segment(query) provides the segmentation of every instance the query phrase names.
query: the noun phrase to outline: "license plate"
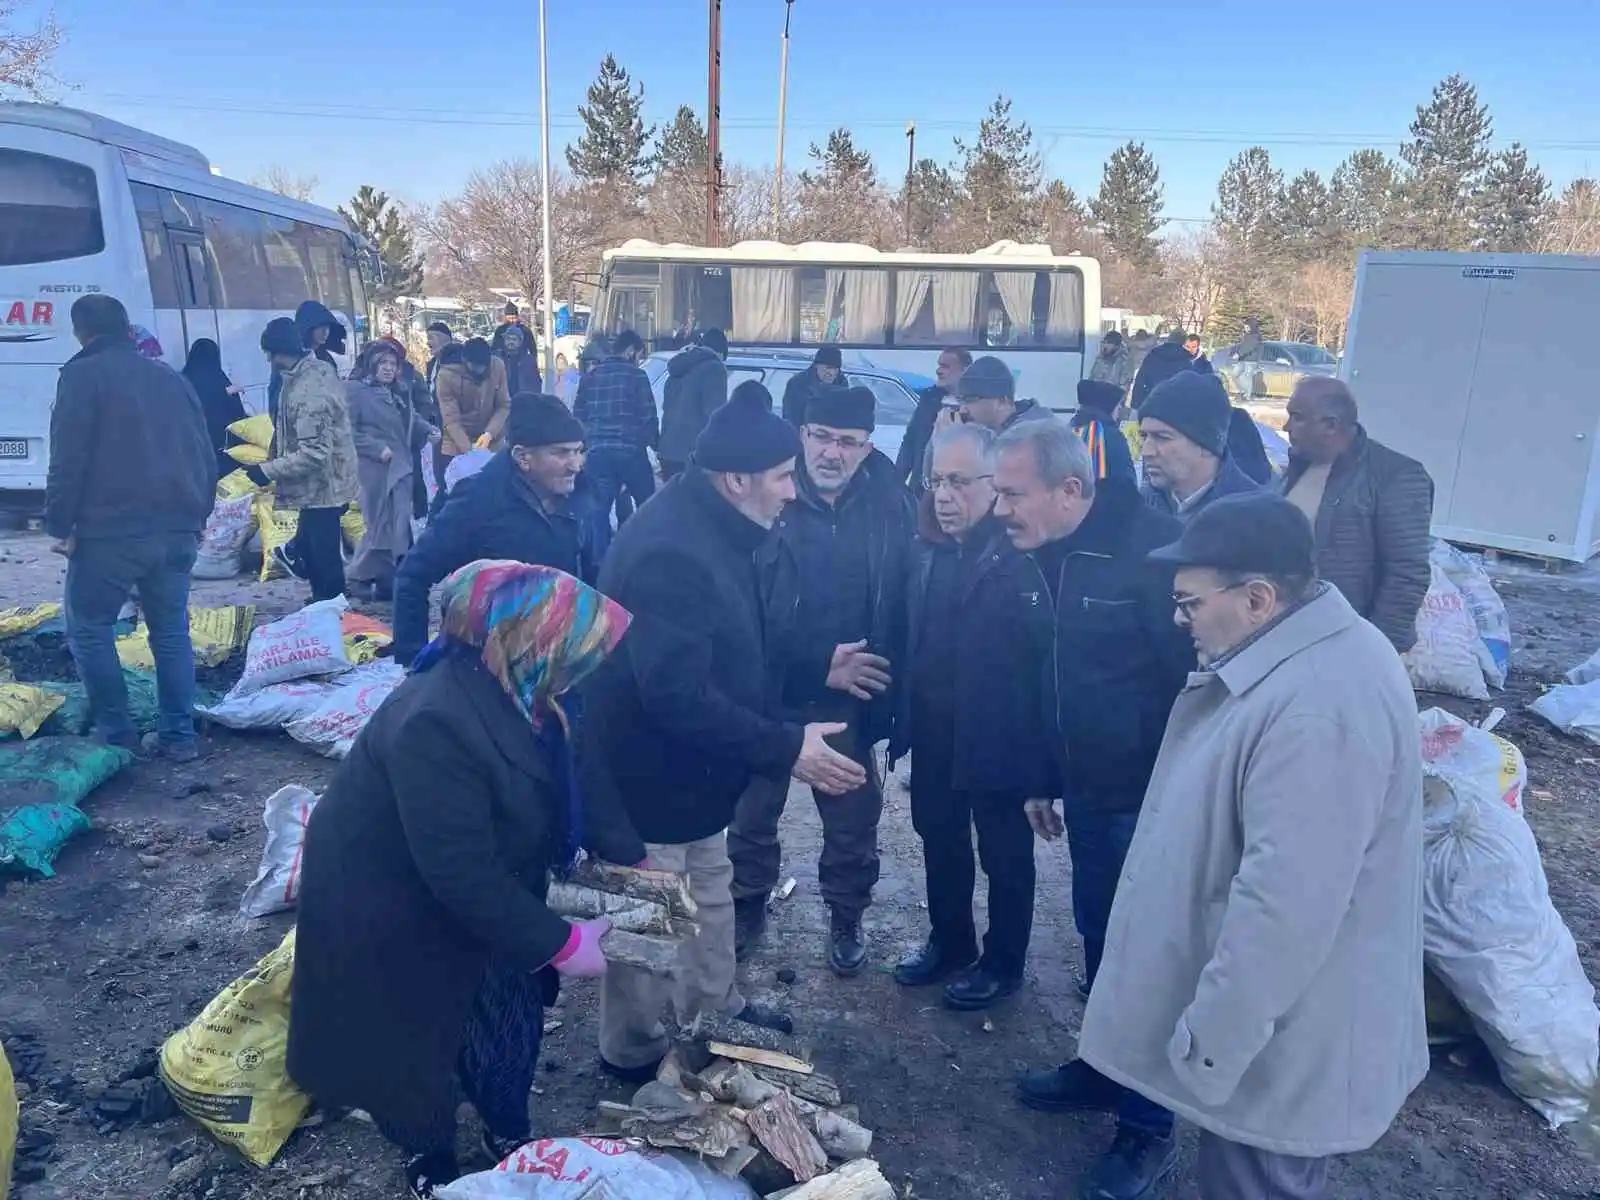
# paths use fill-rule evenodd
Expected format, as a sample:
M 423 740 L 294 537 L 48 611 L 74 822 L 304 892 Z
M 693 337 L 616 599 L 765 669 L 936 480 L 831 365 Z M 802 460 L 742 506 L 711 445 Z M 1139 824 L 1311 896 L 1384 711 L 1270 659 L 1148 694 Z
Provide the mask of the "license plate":
M 6 459 L 15 460 L 28 458 L 28 439 L 8 439 L 0 438 L 0 459 Z

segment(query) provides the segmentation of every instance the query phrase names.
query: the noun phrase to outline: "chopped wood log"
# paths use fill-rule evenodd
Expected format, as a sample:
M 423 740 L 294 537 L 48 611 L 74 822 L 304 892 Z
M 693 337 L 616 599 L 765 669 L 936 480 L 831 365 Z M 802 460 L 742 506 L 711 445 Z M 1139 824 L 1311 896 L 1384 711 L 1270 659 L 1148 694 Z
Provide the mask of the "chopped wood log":
M 648 1084 L 642 1092 L 643 1105 L 625 1105 L 602 1101 L 597 1109 L 602 1120 L 614 1126 L 621 1136 L 639 1138 L 658 1148 L 682 1148 L 714 1159 L 750 1144 L 750 1131 L 729 1107 L 704 1103 L 695 1097 L 679 1094 L 661 1084 Z
M 786 1035 L 730 1016 L 704 1010 L 684 1032 L 689 1039 L 770 1051 L 809 1063 L 810 1053 L 801 1043 Z
M 788 1091 L 797 1098 L 806 1100 L 825 1108 L 838 1108 L 842 1102 L 842 1094 L 837 1083 L 827 1076 L 809 1071 L 797 1073 L 758 1063 L 752 1063 L 750 1069 L 757 1077 Z
M 885 1180 L 877 1163 L 870 1158 L 846 1163 L 835 1171 L 815 1178 L 798 1186 L 769 1195 L 765 1200 L 895 1200 L 896 1194 L 892 1186 Z
M 791 1097 L 785 1092 L 780 1091 L 748 1113 L 746 1123 L 759 1142 L 803 1184 L 827 1170 L 827 1155 L 797 1110 Z
M 720 1159 L 707 1160 L 711 1166 L 721 1174 L 731 1179 L 738 1176 L 756 1157 L 760 1152 L 755 1145 L 747 1145 L 731 1151 Z
M 691 918 L 673 916 L 666 904 L 618 893 L 604 891 L 571 882 L 553 882 L 548 889 L 546 902 L 551 911 L 568 918 L 591 919 L 604 916 L 610 920 L 614 928 L 633 933 L 682 938 L 697 935 L 699 927 Z
M 700 1090 L 684 1081 L 685 1071 L 676 1045 L 668 1050 L 657 1070 L 656 1080 L 674 1088 L 682 1087 L 691 1091 Z
M 809 1062 L 783 1053 L 713 1041 L 707 1043 L 707 1049 L 713 1054 L 793 1074 L 803 1075 L 814 1070 Z
M 662 905 L 671 917 L 693 920 L 698 913 L 684 876 L 671 872 L 624 867 L 599 861 L 591 858 L 578 863 L 566 883 L 602 892 L 618 894 Z
M 735 1061 L 721 1060 L 696 1078 L 715 1099 L 747 1109 L 754 1108 L 784 1089 L 757 1077 L 747 1065 Z
M 605 934 L 600 943 L 601 950 L 608 963 L 629 966 L 663 978 L 675 978 L 680 943 L 674 940 L 633 933 L 619 929 L 612 929 Z
M 819 1143 L 830 1158 L 847 1161 L 867 1158 L 871 1150 L 873 1131 L 849 1118 L 824 1109 L 809 1115 L 808 1119 Z

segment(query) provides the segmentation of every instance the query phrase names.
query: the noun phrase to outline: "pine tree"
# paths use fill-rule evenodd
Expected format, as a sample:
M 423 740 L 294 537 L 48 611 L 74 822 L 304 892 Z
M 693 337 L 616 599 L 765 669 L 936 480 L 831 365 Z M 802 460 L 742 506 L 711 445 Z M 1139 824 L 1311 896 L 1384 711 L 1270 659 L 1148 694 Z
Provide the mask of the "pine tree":
M 1052 180 L 1046 187 L 1040 206 L 1040 224 L 1046 241 L 1057 253 L 1068 253 L 1082 249 L 1089 222 L 1088 213 L 1074 190 L 1059 180 Z
M 998 95 L 980 125 L 977 139 L 969 144 L 956 138 L 960 200 L 959 209 L 964 232 L 977 248 L 1006 238 L 1028 243 L 1037 240 L 1042 163 L 1029 125 L 1011 116 L 1011 101 Z
M 1326 257 L 1337 250 L 1338 232 L 1330 190 L 1316 171 L 1307 169 L 1291 180 L 1283 192 L 1279 215 L 1279 222 L 1284 252 L 1293 263 L 1303 265 Z
M 1485 174 L 1479 212 L 1478 246 L 1482 249 L 1501 252 L 1526 253 L 1537 249 L 1551 208 L 1551 191 L 1549 181 L 1540 168 L 1531 163 L 1524 147 L 1515 142 L 1492 159 Z
M 799 214 L 797 235 L 803 240 L 875 241 L 887 223 L 888 199 L 878 180 L 871 154 L 855 146 L 850 130 L 838 127 L 829 134 L 826 145 L 810 144 L 809 156 L 814 166 L 799 175 Z
M 647 147 L 655 129 L 645 127 L 642 117 L 644 88 L 642 84 L 634 85 L 629 73 L 608 53 L 600 65 L 599 74 L 587 91 L 587 104 L 579 107 L 578 112 L 585 128 L 578 141 L 566 149 L 567 162 L 574 175 L 584 182 L 636 186 L 648 171 Z
M 1158 247 L 1154 236 L 1160 226 L 1164 203 L 1159 168 L 1143 144 L 1131 141 L 1112 153 L 1105 165 L 1099 190 L 1089 205 L 1090 212 L 1112 249 L 1124 259 L 1142 267 L 1154 266 L 1158 260 Z
M 382 279 L 375 289 L 373 299 L 380 303 L 391 302 L 397 298 L 422 295 L 424 280 L 423 261 L 416 251 L 412 230 L 402 213 L 386 193 L 363 184 L 352 199 L 348 210 L 342 207 L 338 211 L 367 242 L 376 248 L 382 265 Z
M 1412 140 L 1400 149 L 1407 170 L 1404 185 L 1407 242 L 1419 249 L 1467 249 L 1472 241 L 1478 202 L 1491 157 L 1489 148 L 1494 128 L 1486 106 L 1480 102 L 1475 87 L 1461 75 L 1452 75 L 1435 86 L 1429 104 L 1419 107 L 1410 129 Z
M 1385 248 L 1394 244 L 1401 182 L 1395 163 L 1380 150 L 1364 149 L 1353 153 L 1335 169 L 1330 182 L 1330 201 L 1345 249 L 1350 252 L 1362 248 Z
M 1243 152 L 1230 161 L 1219 180 L 1217 198 L 1211 209 L 1219 234 L 1228 248 L 1237 254 L 1262 257 L 1279 249 L 1282 235 L 1283 174 L 1272 164 L 1269 152 L 1258 145 Z
M 668 174 L 703 175 L 708 159 L 708 139 L 706 131 L 692 107 L 685 105 L 679 108 L 672 121 L 661 127 L 656 136 L 656 142 L 648 164 L 657 175 Z
M 909 190 L 909 241 L 912 246 L 937 251 L 957 249 L 957 240 L 951 237 L 954 217 L 959 203 L 959 188 L 952 174 L 947 168 L 927 157 L 916 162 L 906 186 Z M 899 207 L 903 213 L 908 203 L 908 196 L 903 191 L 899 198 Z

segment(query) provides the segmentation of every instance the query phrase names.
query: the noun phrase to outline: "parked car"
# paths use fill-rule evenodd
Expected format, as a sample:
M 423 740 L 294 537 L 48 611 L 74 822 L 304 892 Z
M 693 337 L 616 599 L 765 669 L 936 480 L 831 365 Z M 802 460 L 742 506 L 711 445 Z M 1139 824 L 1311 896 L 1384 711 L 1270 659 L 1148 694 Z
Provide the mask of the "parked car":
M 1312 344 L 1281 341 L 1263 341 L 1255 354 L 1243 359 L 1239 357 L 1237 344 L 1220 349 L 1211 356 L 1212 365 L 1237 403 L 1259 400 L 1286 401 L 1299 381 L 1308 376 L 1334 376 L 1339 362 L 1331 352 Z
M 916 407 L 918 391 L 933 384 L 934 380 L 918 374 L 882 367 L 853 364 L 845 368 L 845 377 L 852 386 L 864 386 L 873 391 L 877 399 L 876 426 L 872 440 L 874 445 L 892 460 L 896 458 L 907 427 Z M 735 351 L 727 360 L 729 391 L 750 378 L 760 381 L 773 396 L 775 406 L 781 405 L 784 390 L 791 378 L 807 369 L 812 362 L 811 356 L 753 351 Z M 660 352 L 650 356 L 643 365 L 650 379 L 659 411 L 662 404 L 670 352 Z

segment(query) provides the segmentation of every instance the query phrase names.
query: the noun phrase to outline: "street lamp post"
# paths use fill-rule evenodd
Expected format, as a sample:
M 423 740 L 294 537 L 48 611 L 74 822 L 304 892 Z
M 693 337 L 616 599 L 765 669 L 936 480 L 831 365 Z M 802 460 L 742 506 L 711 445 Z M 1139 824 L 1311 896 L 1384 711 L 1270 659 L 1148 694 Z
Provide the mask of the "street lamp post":
M 907 123 L 906 132 L 908 143 L 908 154 L 905 187 L 904 210 L 905 241 L 910 246 L 912 233 L 912 212 L 915 154 L 915 143 L 916 127 L 914 121 Z
M 785 20 L 782 41 L 780 69 L 780 91 L 778 117 L 776 174 L 774 182 L 772 224 L 772 235 L 775 240 L 781 240 L 782 201 L 786 123 L 786 107 L 791 18 L 794 0 L 785 0 Z
M 546 378 L 552 377 L 555 369 L 553 275 L 551 221 L 551 164 L 548 80 L 547 0 L 539 0 L 539 37 L 541 112 L 541 247 L 545 316 Z

